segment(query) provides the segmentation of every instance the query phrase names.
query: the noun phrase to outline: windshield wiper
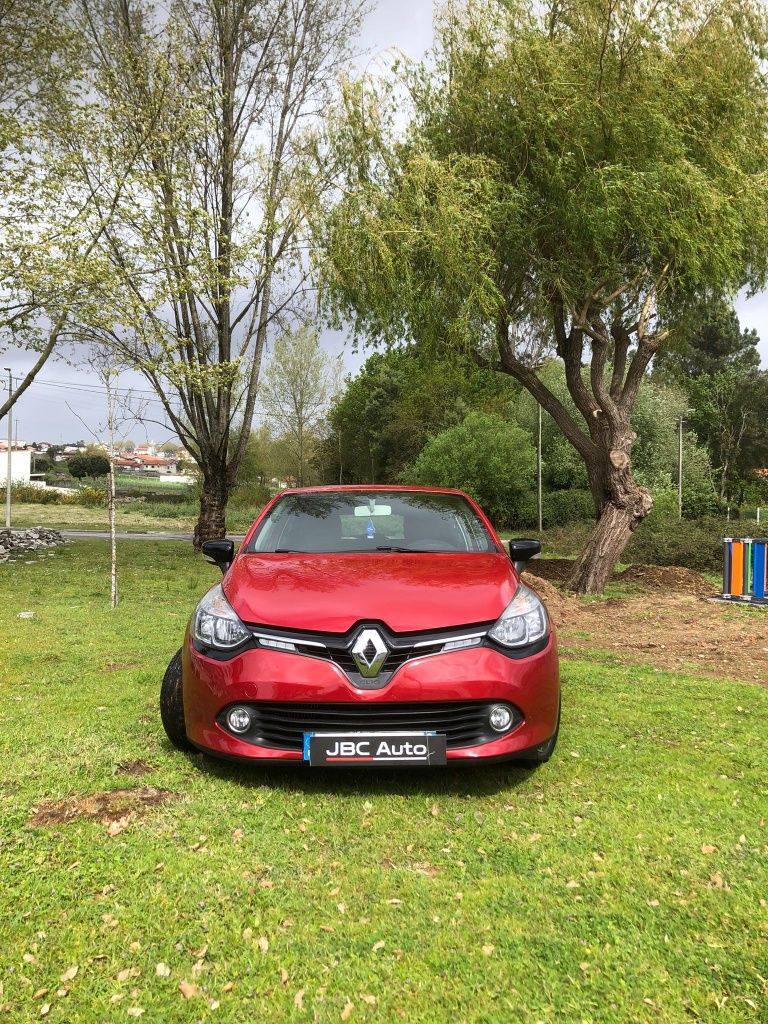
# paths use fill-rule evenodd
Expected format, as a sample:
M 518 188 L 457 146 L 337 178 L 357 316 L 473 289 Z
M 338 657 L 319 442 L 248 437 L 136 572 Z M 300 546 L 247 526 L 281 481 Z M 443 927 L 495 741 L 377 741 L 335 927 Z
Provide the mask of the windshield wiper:
M 375 550 L 384 552 L 407 553 L 430 553 L 429 549 L 422 549 L 398 546 L 377 546 Z
M 272 553 L 312 553 L 300 549 L 284 548 L 281 547 L 274 549 Z

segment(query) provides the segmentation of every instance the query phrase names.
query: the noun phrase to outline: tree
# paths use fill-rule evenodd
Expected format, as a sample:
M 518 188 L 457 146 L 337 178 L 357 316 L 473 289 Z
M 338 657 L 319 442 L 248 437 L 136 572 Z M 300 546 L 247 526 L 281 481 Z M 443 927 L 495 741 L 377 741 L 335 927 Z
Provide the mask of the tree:
M 760 369 L 759 336 L 755 330 L 742 329 L 736 312 L 731 304 L 720 299 L 711 298 L 693 307 L 679 326 L 673 344 L 656 359 L 655 375 L 672 379 L 684 387 L 688 381 L 702 373 L 712 375 L 731 368 L 744 373 Z
M 304 486 L 309 463 L 315 455 L 319 431 L 328 411 L 331 398 L 338 387 L 340 376 L 340 365 L 320 347 L 316 333 L 304 326 L 295 331 L 281 335 L 276 341 L 259 394 L 264 410 L 271 420 L 270 426 L 279 432 L 298 486 Z
M 85 134 L 90 130 L 89 101 L 81 89 L 78 40 L 69 23 L 69 0 L 55 0 L 45 4 L 0 0 L 0 350 L 8 346 L 35 354 L 37 358 L 8 399 L 0 404 L 0 420 L 18 401 L 79 318 L 98 316 L 98 298 L 110 270 L 98 257 L 95 246 L 123 185 L 118 175 L 104 182 L 101 210 L 96 209 L 73 168 L 69 151 L 74 124 Z
M 71 476 L 77 479 L 104 477 L 110 472 L 110 462 L 107 456 L 83 453 L 74 456 L 67 460 L 67 466 Z
M 536 453 L 531 436 L 515 424 L 505 420 L 499 414 L 470 412 L 459 425 L 449 428 L 427 442 L 411 470 L 415 482 L 429 485 L 457 487 L 470 493 L 484 508 L 495 523 L 507 525 L 513 522 L 521 499 L 533 487 L 536 461 Z M 509 472 L 509 466 L 514 466 L 514 473 Z
M 345 389 L 333 404 L 329 417 L 331 430 L 324 446 L 324 465 L 329 467 L 331 479 L 355 483 L 370 482 L 398 482 L 406 470 L 415 460 L 430 437 L 460 422 L 470 409 L 503 412 L 517 389 L 512 380 L 476 366 L 470 359 L 456 352 L 437 360 L 424 359 L 416 349 L 399 348 L 371 355 L 357 375 L 347 380 Z
M 479 362 L 510 375 L 532 393 L 583 459 L 599 520 L 575 567 L 569 586 L 584 592 L 600 592 L 627 542 L 652 507 L 651 494 L 632 477 L 632 410 L 650 363 L 675 326 L 675 312 L 704 290 L 719 294 L 765 281 L 768 246 L 766 91 L 760 60 L 766 37 L 764 10 L 752 0 L 724 0 L 715 7 L 700 0 L 664 0 L 641 6 L 629 0 L 536 3 L 532 0 L 477 0 L 443 26 L 434 62 L 402 72 L 394 83 L 366 80 L 349 84 L 334 136 L 349 168 L 341 198 L 318 229 L 324 244 L 327 294 L 332 323 L 350 317 L 359 335 L 393 344 L 405 339 L 434 352 L 461 346 Z M 547 387 L 537 369 L 549 353 L 562 360 L 575 415 Z M 413 113 L 406 134 L 401 131 L 404 92 Z
M 327 170 L 315 160 L 321 118 L 362 9 L 362 0 L 175 0 L 167 17 L 160 17 L 149 0 L 81 0 L 82 16 L 79 27 L 88 50 L 88 87 L 95 104 L 98 133 L 70 152 L 93 203 L 106 215 L 105 183 L 121 175 L 127 182 L 97 248 L 112 270 L 115 281 L 105 301 L 113 317 L 109 326 L 82 321 L 82 337 L 111 345 L 125 362 L 139 370 L 155 389 L 167 420 L 201 470 L 200 514 L 194 532 L 194 543 L 224 535 L 226 506 L 246 447 L 255 406 L 262 355 L 269 334 L 296 305 L 306 282 L 301 238 L 306 208 L 327 185 Z

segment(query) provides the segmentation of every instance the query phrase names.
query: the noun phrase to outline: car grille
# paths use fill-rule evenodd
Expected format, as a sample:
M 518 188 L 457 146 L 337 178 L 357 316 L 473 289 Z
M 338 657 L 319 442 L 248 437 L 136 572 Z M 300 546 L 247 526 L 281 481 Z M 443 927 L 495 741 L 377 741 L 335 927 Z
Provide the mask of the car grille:
M 495 702 L 483 701 L 461 702 L 374 703 L 360 704 L 356 703 L 252 702 L 237 705 L 250 707 L 253 717 L 252 730 L 237 738 L 266 746 L 292 750 L 302 750 L 304 732 L 384 732 L 431 731 L 447 735 L 447 749 L 471 746 L 499 738 L 499 734 L 492 731 L 488 723 L 488 711 Z M 523 715 L 512 706 L 513 728 L 520 724 Z M 220 724 L 225 728 L 225 708 L 219 717 Z
M 403 665 L 410 660 L 440 653 L 446 644 L 471 637 L 478 646 L 493 623 L 481 623 L 427 633 L 415 634 L 395 634 L 379 624 L 371 624 L 387 647 L 387 656 L 382 667 L 374 677 L 364 677 L 359 671 L 351 650 L 355 640 L 364 628 L 368 628 L 365 623 L 358 623 L 345 634 L 306 633 L 297 631 L 274 631 L 267 627 L 249 624 L 256 638 L 262 641 L 274 640 L 293 644 L 296 653 L 332 662 L 341 668 L 356 688 L 369 690 L 383 688 Z

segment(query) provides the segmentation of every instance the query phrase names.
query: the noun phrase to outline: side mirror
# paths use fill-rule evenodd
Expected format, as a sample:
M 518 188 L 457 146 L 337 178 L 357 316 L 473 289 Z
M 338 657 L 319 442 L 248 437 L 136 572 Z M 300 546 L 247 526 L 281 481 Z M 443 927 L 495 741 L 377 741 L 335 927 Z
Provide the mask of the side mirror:
M 520 572 L 525 568 L 527 562 L 532 558 L 540 554 L 541 550 L 541 545 L 540 541 L 531 539 L 513 539 L 508 542 L 510 557 L 514 564 L 517 571 Z
M 222 572 L 225 573 L 233 561 L 234 555 L 234 542 L 229 539 L 217 539 L 203 542 L 202 547 L 202 551 L 207 561 L 211 564 L 218 565 Z

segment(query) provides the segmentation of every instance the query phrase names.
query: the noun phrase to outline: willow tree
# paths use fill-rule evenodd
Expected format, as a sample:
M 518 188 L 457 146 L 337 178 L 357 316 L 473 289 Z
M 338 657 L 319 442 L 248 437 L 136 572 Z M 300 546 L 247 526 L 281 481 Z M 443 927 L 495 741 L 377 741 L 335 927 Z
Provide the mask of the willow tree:
M 122 361 L 141 371 L 156 391 L 165 416 L 199 467 L 201 479 L 200 513 L 194 536 L 195 543 L 224 534 L 226 506 L 245 450 L 254 410 L 262 356 L 269 332 L 286 320 L 302 296 L 306 274 L 303 232 L 306 208 L 327 185 L 326 169 L 317 164 L 309 136 L 315 137 L 362 10 L 362 0 L 172 0 L 163 11 L 148 0 L 79 0 L 78 29 L 88 54 L 86 80 L 100 135 L 88 147 L 71 147 L 92 200 L 105 207 L 111 181 L 123 177 L 126 184 L 97 248 L 113 271 L 113 284 L 98 322 L 83 322 L 80 336 L 115 347 Z
M 766 17 L 757 0 L 723 0 L 716 5 L 700 0 L 583 0 L 578 1 L 471 0 L 459 16 L 447 16 L 430 62 L 402 69 L 388 81 L 369 79 L 349 84 L 335 137 L 350 170 L 323 227 L 329 305 L 336 319 L 352 318 L 358 332 L 379 343 L 409 339 L 438 353 L 445 346 L 465 347 L 478 362 L 510 375 L 530 391 L 584 460 L 598 522 L 576 566 L 570 585 L 581 592 L 600 592 L 629 538 L 653 506 L 651 496 L 632 476 L 632 409 L 652 358 L 674 330 L 675 312 L 700 291 L 723 293 L 764 282 L 768 244 L 768 163 L 766 86 L 760 63 L 765 55 Z M 575 412 L 564 407 L 537 371 L 551 355 L 561 358 Z

